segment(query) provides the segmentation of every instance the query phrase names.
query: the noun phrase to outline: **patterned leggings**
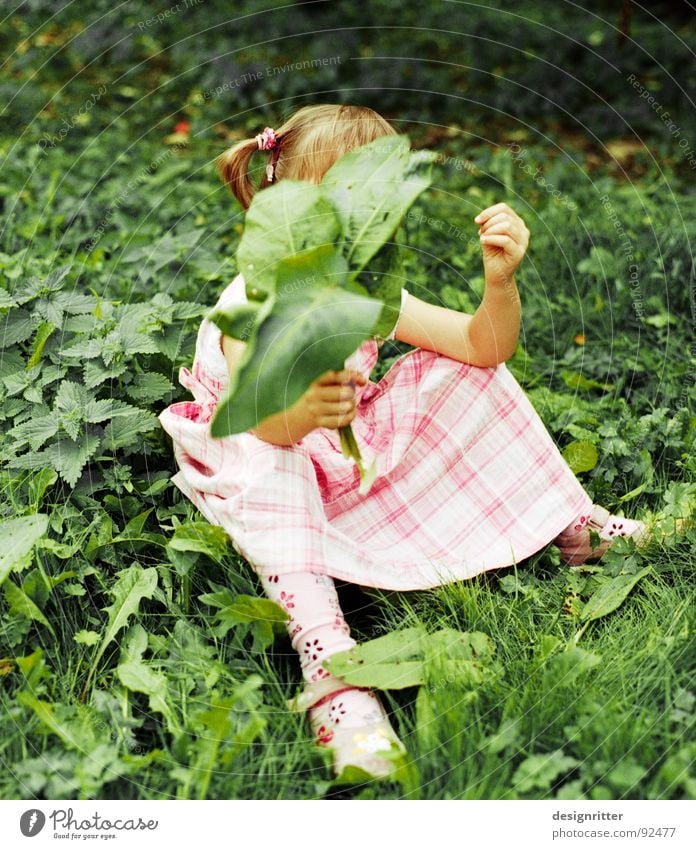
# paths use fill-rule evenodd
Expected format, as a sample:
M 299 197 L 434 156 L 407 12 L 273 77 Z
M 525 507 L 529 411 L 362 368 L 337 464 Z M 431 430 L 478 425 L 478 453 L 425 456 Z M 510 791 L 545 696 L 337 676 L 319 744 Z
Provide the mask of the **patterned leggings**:
M 260 577 L 266 595 L 286 610 L 290 617 L 287 626 L 293 647 L 299 654 L 303 677 L 306 682 L 314 682 L 331 676 L 321 663 L 334 653 L 352 648 L 357 643 L 350 635 L 350 629 L 343 615 L 333 579 L 329 576 L 308 571 L 306 572 Z M 359 727 L 378 720 L 380 715 L 375 706 L 375 696 L 370 691 L 354 689 L 342 692 L 329 701 L 320 716 L 328 715 L 331 723 L 349 727 Z M 320 715 L 313 716 L 314 711 L 310 709 L 310 719 L 318 719 Z M 319 730 L 325 730 L 323 725 Z

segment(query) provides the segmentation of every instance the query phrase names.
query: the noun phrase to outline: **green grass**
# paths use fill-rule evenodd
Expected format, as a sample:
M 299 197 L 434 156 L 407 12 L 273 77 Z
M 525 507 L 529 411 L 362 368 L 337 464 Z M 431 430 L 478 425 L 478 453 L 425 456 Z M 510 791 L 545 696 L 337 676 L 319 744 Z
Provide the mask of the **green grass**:
M 127 124 L 117 123 L 97 140 L 77 129 L 49 154 L 37 150 L 45 118 L 38 118 L 22 138 L 3 136 L 0 196 L 5 216 L 0 245 L 0 523 L 19 516 L 49 516 L 48 530 L 32 549 L 12 562 L 0 591 L 0 798 L 319 798 L 342 791 L 364 798 L 472 798 L 647 799 L 694 798 L 694 506 L 693 323 L 696 202 L 684 164 L 673 149 L 660 148 L 659 168 L 647 153 L 636 153 L 620 167 L 591 143 L 552 132 L 541 141 L 518 126 L 500 125 L 495 146 L 468 132 L 444 133 L 434 142 L 443 155 L 433 185 L 406 222 L 408 290 L 429 301 L 473 312 L 483 283 L 472 217 L 486 205 L 505 199 L 525 218 L 533 234 L 528 256 L 518 274 L 524 326 L 518 352 L 509 364 L 562 450 L 577 442 L 596 450 L 597 463 L 577 475 L 592 497 L 610 510 L 659 519 L 665 534 L 643 551 L 612 554 L 594 571 L 563 567 L 552 547 L 513 567 L 427 592 L 390 593 L 343 585 L 338 589 L 355 637 L 361 642 L 406 627 L 484 632 L 496 648 L 481 685 L 442 677 L 429 661 L 426 685 L 382 693 L 411 759 L 401 779 L 341 791 L 333 784 L 326 754 L 312 746 L 306 717 L 288 711 L 286 703 L 300 685 L 299 663 L 283 630 L 259 619 L 245 625 L 201 597 L 227 589 L 234 605 L 261 594 L 256 575 L 171 483 L 173 453 L 153 414 L 188 395 L 177 383 L 178 367 L 190 364 L 199 320 L 236 272 L 234 257 L 243 217 L 217 182 L 210 162 L 227 141 L 212 128 L 178 149 L 157 136 L 134 141 Z M 618 609 L 586 625 L 582 605 L 603 582 L 650 567 Z M 125 579 L 155 569 L 156 586 L 131 599 L 115 636 L 104 643 Z M 406 345 L 384 344 L 372 380 L 378 380 Z M 506 147 L 512 140 L 528 151 L 529 171 L 516 165 Z M 555 199 L 534 173 L 536 166 L 560 195 Z M 667 533 L 675 521 L 685 523 L 680 535 Z M 410 130 L 416 144 L 425 143 L 416 124 Z

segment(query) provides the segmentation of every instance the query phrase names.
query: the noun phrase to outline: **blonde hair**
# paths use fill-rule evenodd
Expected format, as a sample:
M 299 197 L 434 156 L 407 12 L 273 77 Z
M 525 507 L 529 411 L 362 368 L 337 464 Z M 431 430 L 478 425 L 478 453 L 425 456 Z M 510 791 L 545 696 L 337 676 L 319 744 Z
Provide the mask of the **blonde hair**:
M 336 104 L 320 104 L 299 108 L 275 131 L 279 145 L 274 175 L 276 181 L 285 177 L 318 183 L 334 162 L 346 152 L 383 136 L 396 135 L 396 130 L 380 115 L 368 107 Z M 271 184 L 265 173 L 256 189 L 253 184 L 250 171 L 250 159 L 259 149 L 255 138 L 241 141 L 223 152 L 215 161 L 221 178 L 228 186 L 243 208 L 248 209 L 254 194 Z M 273 151 L 263 152 L 269 163 Z

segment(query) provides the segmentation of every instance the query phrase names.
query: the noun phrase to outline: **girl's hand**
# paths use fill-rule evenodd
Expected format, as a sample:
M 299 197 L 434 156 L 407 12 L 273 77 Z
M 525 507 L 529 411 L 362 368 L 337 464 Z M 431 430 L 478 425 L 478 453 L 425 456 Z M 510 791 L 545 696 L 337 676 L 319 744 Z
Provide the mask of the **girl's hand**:
M 355 389 L 356 384 L 364 385 L 367 383 L 367 378 L 359 372 L 348 369 L 340 371 L 327 371 L 312 383 L 301 399 L 304 404 L 315 426 L 336 429 L 351 424 L 356 412 Z
M 497 286 L 504 286 L 509 283 L 525 254 L 528 245 L 530 233 L 523 220 L 506 203 L 499 203 L 485 209 L 476 216 L 474 221 L 480 225 L 479 229 L 480 241 L 483 251 L 483 260 L 486 283 Z

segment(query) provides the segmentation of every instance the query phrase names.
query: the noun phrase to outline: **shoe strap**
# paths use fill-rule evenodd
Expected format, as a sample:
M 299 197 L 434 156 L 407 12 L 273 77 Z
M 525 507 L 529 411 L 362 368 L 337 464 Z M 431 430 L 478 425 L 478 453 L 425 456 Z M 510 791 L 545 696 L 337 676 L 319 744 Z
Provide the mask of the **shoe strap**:
M 610 519 L 611 515 L 608 510 L 600 505 L 593 505 L 592 513 L 590 518 L 587 523 L 586 527 L 592 528 L 594 530 L 598 533 L 600 533 Z

